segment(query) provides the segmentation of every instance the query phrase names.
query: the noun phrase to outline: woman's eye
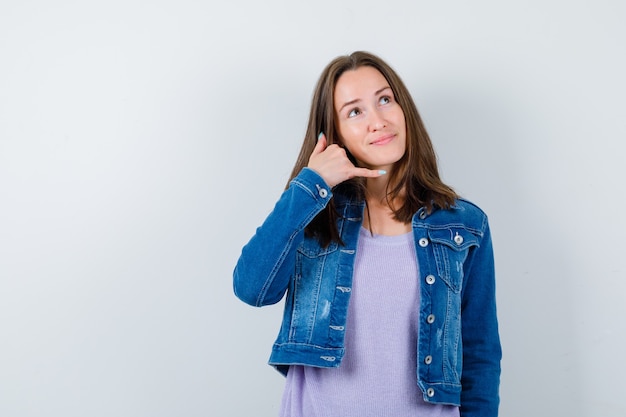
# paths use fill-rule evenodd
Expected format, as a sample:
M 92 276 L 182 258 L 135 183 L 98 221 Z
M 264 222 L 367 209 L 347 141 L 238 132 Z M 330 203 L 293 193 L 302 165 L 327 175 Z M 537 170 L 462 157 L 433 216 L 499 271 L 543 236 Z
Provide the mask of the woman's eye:
M 361 113 L 359 109 L 352 109 L 348 114 L 348 116 L 349 118 L 354 117 L 360 114 Z
M 391 98 L 388 96 L 382 96 L 379 101 L 380 104 L 387 104 L 391 102 Z

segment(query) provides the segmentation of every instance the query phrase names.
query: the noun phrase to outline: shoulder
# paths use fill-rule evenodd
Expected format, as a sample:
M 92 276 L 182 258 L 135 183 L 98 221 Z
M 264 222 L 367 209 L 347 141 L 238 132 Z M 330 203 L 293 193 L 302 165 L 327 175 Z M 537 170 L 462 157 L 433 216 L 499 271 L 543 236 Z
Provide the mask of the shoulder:
M 458 198 L 450 209 L 451 210 L 456 212 L 461 215 L 473 217 L 477 217 L 482 219 L 487 217 L 486 213 L 476 204 L 466 199 Z
M 478 206 L 474 203 L 466 199 L 459 198 L 455 200 L 454 204 L 449 208 L 445 209 L 441 208 L 435 209 L 430 215 L 420 216 L 416 216 L 432 227 L 446 227 L 453 226 L 460 227 L 472 230 L 481 235 L 487 230 L 488 219 L 486 213 Z

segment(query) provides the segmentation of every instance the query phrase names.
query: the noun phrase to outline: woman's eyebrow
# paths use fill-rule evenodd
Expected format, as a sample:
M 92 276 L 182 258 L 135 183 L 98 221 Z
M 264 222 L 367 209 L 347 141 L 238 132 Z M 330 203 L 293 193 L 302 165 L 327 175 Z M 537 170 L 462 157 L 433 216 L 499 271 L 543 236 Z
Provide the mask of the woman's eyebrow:
M 377 95 L 384 91 L 384 90 L 389 89 L 390 89 L 390 86 L 386 86 L 376 91 L 374 95 Z
M 362 100 L 360 99 L 356 98 L 358 99 L 351 100 L 343 104 L 339 110 L 339 112 L 340 112 L 347 106 L 358 103 L 358 102 Z M 385 86 L 381 88 L 374 93 L 374 96 L 376 96 L 387 89 L 390 89 L 390 86 Z
M 339 112 L 340 112 L 346 107 L 356 103 L 362 100 L 360 99 L 355 99 L 350 101 L 349 101 L 343 104 L 339 110 Z

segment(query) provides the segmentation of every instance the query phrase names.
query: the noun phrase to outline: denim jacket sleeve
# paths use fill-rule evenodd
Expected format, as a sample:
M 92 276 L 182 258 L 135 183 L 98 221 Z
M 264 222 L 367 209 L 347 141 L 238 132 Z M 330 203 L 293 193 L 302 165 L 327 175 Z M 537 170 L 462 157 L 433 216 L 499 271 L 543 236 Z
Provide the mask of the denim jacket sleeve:
M 283 193 L 272 211 L 250 240 L 243 248 L 233 274 L 233 283 L 235 295 L 248 304 L 255 306 L 274 304 L 281 300 L 287 289 L 294 269 L 295 255 L 298 243 L 302 240 L 305 227 L 328 203 L 332 195 L 331 189 L 316 172 L 308 168 L 304 168 L 291 182 L 289 186 Z
M 480 247 L 474 248 L 465 265 L 465 281 L 462 297 L 462 331 L 463 355 L 461 405 L 460 413 L 462 417 L 484 417 L 489 416 L 496 417 L 498 413 L 499 399 L 500 363 L 502 355 L 496 315 L 495 290 L 495 278 L 493 252 L 490 230 L 485 216 L 485 230 Z

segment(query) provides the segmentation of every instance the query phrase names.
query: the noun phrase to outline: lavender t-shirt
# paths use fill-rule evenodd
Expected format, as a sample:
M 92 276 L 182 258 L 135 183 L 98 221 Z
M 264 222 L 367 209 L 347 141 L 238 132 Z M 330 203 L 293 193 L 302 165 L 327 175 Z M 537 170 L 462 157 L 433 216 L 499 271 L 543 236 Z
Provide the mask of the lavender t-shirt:
M 429 417 L 459 417 L 459 407 L 426 403 L 417 384 L 416 363 L 419 292 L 419 276 L 412 233 L 396 236 L 372 235 L 365 229 L 361 227 L 356 256 L 352 290 L 347 319 L 345 341 L 346 354 L 339 368 L 319 368 L 304 366 L 291 366 L 288 373 L 281 406 L 280 417 L 406 417 L 410 416 Z

